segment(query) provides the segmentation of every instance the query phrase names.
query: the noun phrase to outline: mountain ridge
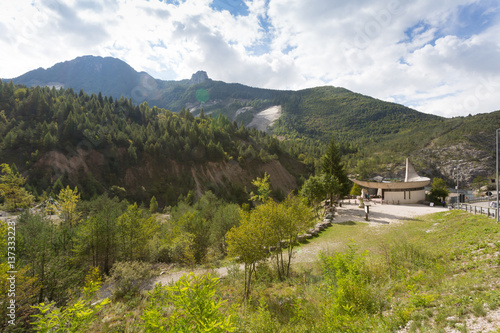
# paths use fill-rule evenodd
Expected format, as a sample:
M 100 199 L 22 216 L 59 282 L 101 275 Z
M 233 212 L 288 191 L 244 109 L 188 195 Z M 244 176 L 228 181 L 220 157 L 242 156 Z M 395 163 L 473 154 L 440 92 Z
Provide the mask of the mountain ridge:
M 29 87 L 38 85 L 43 86 L 49 86 L 53 83 L 57 83 L 64 88 L 71 88 L 78 92 L 82 89 L 89 94 L 95 93 L 118 98 L 122 96 L 132 98 L 133 102 L 139 104 L 146 101 L 151 105 L 168 109 L 177 112 L 181 109 L 175 109 L 175 103 L 169 103 L 168 99 L 156 99 L 160 93 L 170 93 L 169 89 L 182 87 L 187 88 L 198 85 L 201 90 L 210 86 L 215 90 L 214 98 L 219 97 L 221 86 L 233 88 L 233 97 L 242 99 L 258 97 L 262 99 L 272 98 L 274 94 L 281 95 L 305 92 L 312 89 L 326 89 L 330 87 L 346 93 L 355 93 L 345 88 L 328 86 L 322 86 L 297 90 L 281 90 L 246 86 L 240 83 L 228 83 L 210 79 L 206 71 L 200 70 L 192 74 L 191 79 L 175 80 L 163 80 L 155 78 L 146 72 L 139 72 L 122 60 L 112 57 L 106 57 L 86 55 L 74 59 L 58 63 L 46 69 L 40 68 L 30 71 L 11 79 L 14 84 L 21 84 Z M 190 103 L 197 101 L 191 96 L 193 92 L 188 92 L 191 98 Z M 110 85 L 117 86 L 123 90 L 113 89 Z M 92 78 L 92 74 L 98 72 L 97 78 Z M 124 85 L 122 81 L 129 81 L 129 85 Z

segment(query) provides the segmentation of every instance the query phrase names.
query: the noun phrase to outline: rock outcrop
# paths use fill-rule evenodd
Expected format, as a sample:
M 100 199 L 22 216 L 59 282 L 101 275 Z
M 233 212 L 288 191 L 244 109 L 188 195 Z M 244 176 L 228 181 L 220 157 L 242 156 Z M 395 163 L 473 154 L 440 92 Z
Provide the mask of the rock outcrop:
M 191 78 L 190 81 L 192 84 L 197 84 L 210 80 L 207 73 L 204 71 L 199 71 L 195 73 L 194 73 Z

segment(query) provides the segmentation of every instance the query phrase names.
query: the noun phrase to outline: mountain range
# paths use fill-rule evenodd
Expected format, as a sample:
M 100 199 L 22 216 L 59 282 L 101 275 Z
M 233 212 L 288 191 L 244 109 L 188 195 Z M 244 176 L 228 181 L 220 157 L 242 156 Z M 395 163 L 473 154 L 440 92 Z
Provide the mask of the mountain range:
M 186 107 L 196 116 L 203 107 L 205 114 L 226 114 L 231 120 L 242 121 L 246 126 L 253 123 L 256 128 L 260 123 L 254 121 L 262 111 L 272 107 L 278 107 L 279 115 L 285 114 L 288 122 L 293 123 L 295 117 L 320 118 L 334 116 L 334 125 L 338 127 L 351 127 L 355 124 L 359 130 L 363 130 L 369 122 L 372 127 L 374 122 L 386 121 L 390 116 L 392 125 L 396 117 L 398 123 L 410 124 L 419 119 L 439 119 L 439 117 L 424 114 L 400 105 L 381 101 L 340 88 L 330 86 L 296 91 L 286 91 L 255 88 L 237 84 L 230 84 L 210 79 L 205 71 L 197 71 L 189 80 L 167 81 L 156 79 L 144 72 L 138 72 L 121 60 L 110 57 L 83 56 L 70 61 L 59 63 L 47 69 L 40 68 L 26 73 L 12 80 L 14 84 L 19 84 L 29 86 L 46 86 L 60 88 L 71 88 L 76 92 L 82 90 L 89 94 L 95 93 L 116 98 L 122 97 L 129 98 L 136 104 L 147 102 L 149 106 L 155 106 L 177 112 Z M 320 133 L 329 132 L 330 119 L 318 127 L 314 125 L 314 130 L 293 126 L 296 131 L 313 137 Z M 383 125 L 385 133 L 396 131 Z M 267 118 L 262 113 L 260 118 Z M 259 127 L 267 131 L 267 127 Z
M 121 60 L 109 57 L 83 56 L 70 61 L 59 63 L 48 69 L 39 68 L 11 80 L 15 83 L 29 86 L 42 86 L 71 88 L 76 92 L 82 91 L 106 96 L 130 98 L 133 103 L 140 104 L 144 103 L 177 112 L 187 108 L 195 117 L 201 113 L 215 117 L 222 113 L 231 121 L 266 131 L 292 147 L 297 141 L 314 143 L 321 148 L 333 137 L 340 144 L 348 169 L 362 178 L 380 175 L 391 177 L 402 174 L 404 157 L 412 158 L 413 163 L 424 175 L 445 178 L 451 186 L 459 176 L 459 182 L 469 185 L 478 177 L 487 178 L 493 174 L 494 164 L 494 130 L 500 127 L 500 111 L 493 112 L 467 117 L 445 118 L 420 112 L 398 104 L 383 101 L 356 93 L 340 87 L 327 86 L 295 91 L 286 91 L 256 88 L 234 83 L 211 80 L 205 71 L 200 71 L 192 75 L 191 79 L 176 81 L 159 80 L 144 72 L 138 72 Z M 294 156 L 306 155 L 312 152 L 296 151 Z

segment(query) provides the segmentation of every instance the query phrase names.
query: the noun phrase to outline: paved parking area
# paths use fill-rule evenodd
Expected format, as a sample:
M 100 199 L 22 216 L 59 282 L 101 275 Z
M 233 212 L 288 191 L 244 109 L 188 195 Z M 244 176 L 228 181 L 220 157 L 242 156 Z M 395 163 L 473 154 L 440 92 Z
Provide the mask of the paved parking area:
M 358 208 L 358 205 L 353 203 L 343 203 L 341 207 L 337 207 L 337 213 L 335 216 L 334 222 L 344 222 L 348 221 L 361 222 L 367 222 L 384 224 L 397 223 L 407 220 L 411 220 L 417 216 L 419 216 L 450 210 L 446 207 L 432 207 L 425 205 L 418 204 L 402 205 L 384 205 L 374 202 L 368 202 L 369 208 L 369 220 L 365 221 L 365 212 L 363 208 Z

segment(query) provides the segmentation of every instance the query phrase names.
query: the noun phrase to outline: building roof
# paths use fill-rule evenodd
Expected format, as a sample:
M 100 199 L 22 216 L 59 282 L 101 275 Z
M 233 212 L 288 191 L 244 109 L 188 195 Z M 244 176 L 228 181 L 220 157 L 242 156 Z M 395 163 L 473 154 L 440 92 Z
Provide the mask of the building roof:
M 407 158 L 406 163 L 405 182 L 376 182 L 362 181 L 354 179 L 349 179 L 352 181 L 363 187 L 393 190 L 399 189 L 400 190 L 408 189 L 421 188 L 427 186 L 430 182 L 430 178 L 424 177 L 419 176 Z
M 430 182 L 430 180 L 425 181 L 407 182 L 396 182 L 382 183 L 376 182 L 362 181 L 353 179 L 349 179 L 352 181 L 363 187 L 371 188 L 388 189 L 393 189 L 391 190 L 400 189 L 408 189 L 421 188 L 427 186 Z

